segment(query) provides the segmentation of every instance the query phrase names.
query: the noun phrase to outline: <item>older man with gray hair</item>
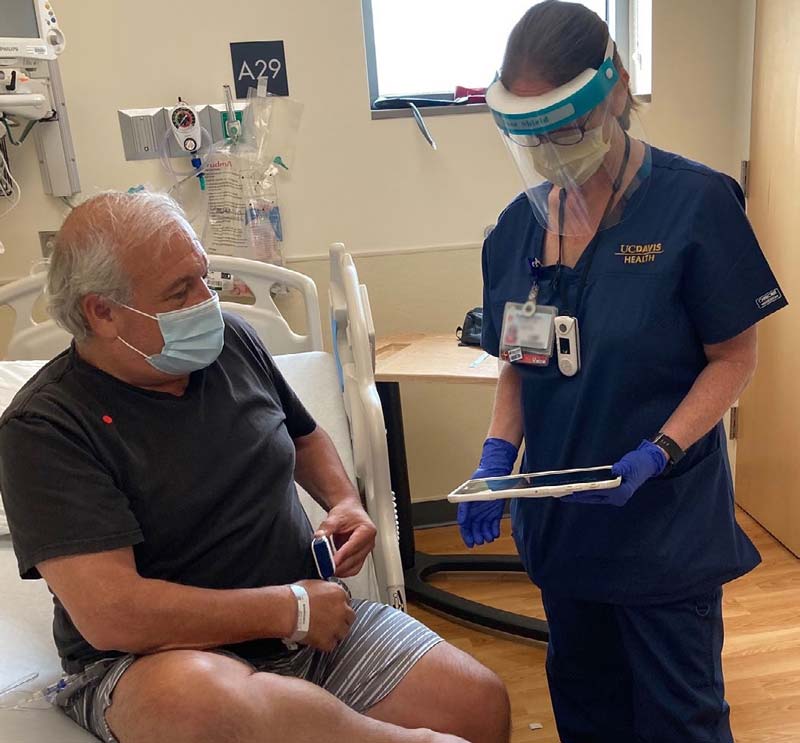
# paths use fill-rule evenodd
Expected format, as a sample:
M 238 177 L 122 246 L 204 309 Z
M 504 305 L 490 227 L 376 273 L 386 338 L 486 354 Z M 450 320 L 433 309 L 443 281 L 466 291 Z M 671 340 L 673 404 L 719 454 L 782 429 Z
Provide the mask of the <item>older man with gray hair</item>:
M 92 198 L 71 212 L 59 233 L 47 280 L 51 315 L 75 337 L 71 347 L 51 361 L 23 388 L 0 421 L 0 484 L 22 578 L 44 578 L 55 597 L 54 638 L 67 676 L 57 702 L 71 718 L 102 740 L 135 743 L 307 741 L 336 743 L 453 742 L 491 743 L 508 740 L 508 698 L 496 676 L 412 618 L 385 605 L 352 600 L 338 583 L 317 580 L 309 545 L 314 532 L 297 498 L 295 480 L 329 511 L 319 530 L 335 538 L 338 577 L 356 574 L 374 545 L 375 530 L 330 441 L 288 386 L 255 332 L 241 318 L 221 313 L 217 296 L 206 287 L 207 257 L 179 207 L 165 195 L 108 193 Z

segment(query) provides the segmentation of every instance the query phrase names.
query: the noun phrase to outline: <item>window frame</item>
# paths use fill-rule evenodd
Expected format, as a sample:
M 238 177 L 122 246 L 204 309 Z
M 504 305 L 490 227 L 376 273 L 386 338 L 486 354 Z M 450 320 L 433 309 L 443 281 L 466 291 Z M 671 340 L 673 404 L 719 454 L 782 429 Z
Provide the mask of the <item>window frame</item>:
M 374 102 L 379 96 L 379 86 L 372 0 L 362 0 L 362 17 L 365 43 L 367 76 L 370 112 L 373 120 L 407 117 L 413 115 L 406 105 L 400 104 L 396 107 L 375 109 Z M 610 27 L 615 29 L 614 36 L 620 56 L 630 66 L 630 30 L 631 3 L 636 0 L 606 0 L 606 15 Z M 423 116 L 448 115 L 485 112 L 489 110 L 485 103 L 454 106 L 423 107 L 419 109 Z M 451 91 L 439 93 L 413 94 L 417 98 L 453 100 L 455 94 Z M 650 101 L 651 95 L 637 95 L 637 100 Z

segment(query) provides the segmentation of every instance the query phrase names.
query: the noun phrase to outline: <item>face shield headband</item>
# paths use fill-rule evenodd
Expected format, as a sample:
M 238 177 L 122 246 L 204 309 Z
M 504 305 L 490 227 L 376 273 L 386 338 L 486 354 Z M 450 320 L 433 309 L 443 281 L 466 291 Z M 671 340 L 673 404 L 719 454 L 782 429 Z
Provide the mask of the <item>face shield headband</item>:
M 486 100 L 498 127 L 509 139 L 523 143 L 530 138 L 565 127 L 587 115 L 607 98 L 619 79 L 619 74 L 614 64 L 614 43 L 609 35 L 603 62 L 598 69 L 587 69 L 565 84 L 540 96 L 518 96 L 508 91 L 498 76 L 486 92 Z

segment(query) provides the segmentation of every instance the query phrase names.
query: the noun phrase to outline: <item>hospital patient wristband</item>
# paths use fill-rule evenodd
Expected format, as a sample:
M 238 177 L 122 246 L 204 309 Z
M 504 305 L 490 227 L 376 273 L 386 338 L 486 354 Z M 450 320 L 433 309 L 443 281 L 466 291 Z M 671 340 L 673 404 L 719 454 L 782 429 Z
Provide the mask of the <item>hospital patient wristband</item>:
M 308 633 L 310 626 L 310 602 L 308 594 L 305 588 L 294 583 L 289 586 L 292 591 L 297 602 L 297 619 L 294 633 L 288 638 L 289 642 L 296 643 L 305 639 Z

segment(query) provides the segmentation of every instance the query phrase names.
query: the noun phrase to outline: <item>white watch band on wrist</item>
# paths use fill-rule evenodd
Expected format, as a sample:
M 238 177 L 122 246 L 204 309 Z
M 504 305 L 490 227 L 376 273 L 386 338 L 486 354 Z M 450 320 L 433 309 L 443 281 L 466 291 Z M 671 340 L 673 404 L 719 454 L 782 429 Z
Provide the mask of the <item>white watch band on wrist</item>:
M 304 587 L 291 583 L 290 587 L 297 601 L 297 618 L 295 630 L 289 639 L 289 641 L 294 643 L 302 641 L 307 636 L 310 625 L 310 602 L 307 591 Z

